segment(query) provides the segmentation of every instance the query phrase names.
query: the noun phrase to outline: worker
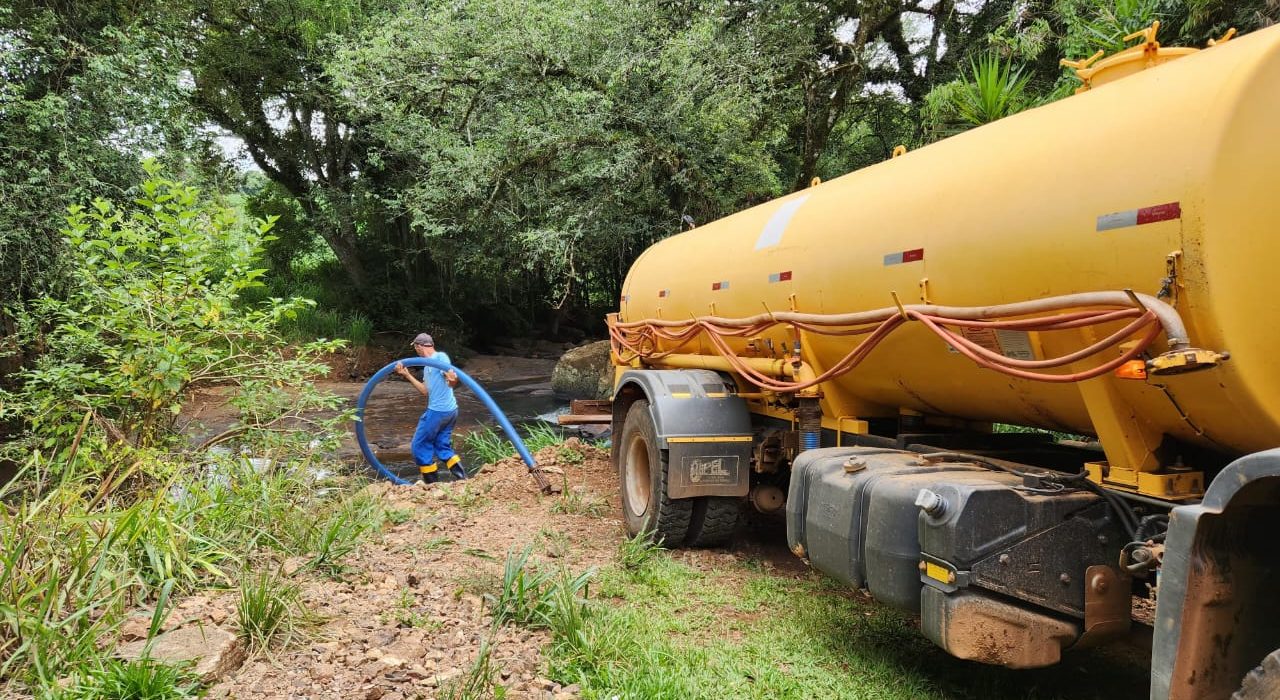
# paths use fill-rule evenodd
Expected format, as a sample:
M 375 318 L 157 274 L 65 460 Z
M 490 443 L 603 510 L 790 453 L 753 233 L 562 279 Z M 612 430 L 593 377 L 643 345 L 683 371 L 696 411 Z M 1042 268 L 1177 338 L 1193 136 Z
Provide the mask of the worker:
M 453 388 L 460 381 L 453 370 L 442 370 L 427 366 L 423 366 L 423 381 L 419 381 L 402 362 L 397 362 L 395 371 L 410 382 L 422 394 L 428 398 L 427 409 L 420 418 L 411 445 L 411 451 L 423 481 L 427 483 L 438 482 L 440 463 L 458 480 L 468 478 L 459 457 L 454 451 L 451 444 L 452 433 L 457 419 L 458 407 Z M 432 336 L 426 333 L 419 333 L 411 343 L 418 356 L 441 361 L 446 364 L 451 363 L 447 354 L 436 350 Z

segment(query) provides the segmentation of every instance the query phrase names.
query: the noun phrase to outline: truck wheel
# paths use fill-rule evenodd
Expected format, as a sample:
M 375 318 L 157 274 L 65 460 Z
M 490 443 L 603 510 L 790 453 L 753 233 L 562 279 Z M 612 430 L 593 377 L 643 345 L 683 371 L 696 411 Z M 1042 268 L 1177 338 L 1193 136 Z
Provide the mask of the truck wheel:
M 1232 696 L 1232 700 L 1272 700 L 1280 697 L 1280 649 L 1268 655 L 1259 666 L 1245 676 L 1240 689 Z
M 694 499 L 686 544 L 695 547 L 713 547 L 722 545 L 728 542 L 736 530 L 742 507 L 741 498 L 708 496 Z
M 625 418 L 621 435 L 618 465 L 623 515 L 628 533 L 633 536 L 647 532 L 654 541 L 677 547 L 684 542 L 689 531 L 692 503 L 690 499 L 672 500 L 667 496 L 668 462 L 666 456 L 658 446 L 656 431 L 646 400 L 637 400 L 630 407 Z

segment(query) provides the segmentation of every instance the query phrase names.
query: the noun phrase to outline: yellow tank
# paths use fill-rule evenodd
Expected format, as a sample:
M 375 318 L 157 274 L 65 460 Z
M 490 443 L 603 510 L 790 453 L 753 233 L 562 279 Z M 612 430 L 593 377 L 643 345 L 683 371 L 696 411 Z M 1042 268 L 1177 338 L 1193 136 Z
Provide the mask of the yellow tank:
M 863 419 L 913 412 L 980 422 L 1000 422 L 1099 435 L 1112 468 L 1156 471 L 1154 449 L 1166 435 L 1232 455 L 1280 446 L 1280 297 L 1269 288 L 1280 251 L 1280 32 L 1277 26 L 1188 55 L 1185 49 L 1155 58 L 1148 35 L 1147 70 L 1134 70 L 1142 51 L 1121 66 L 1119 80 L 1093 73 L 1091 89 L 662 240 L 635 261 L 623 288 L 619 320 L 743 317 L 789 310 L 817 314 L 851 313 L 900 303 L 980 307 L 1076 293 L 1128 290 L 1162 298 L 1181 313 L 1193 346 L 1230 352 L 1230 360 L 1205 371 L 1135 380 L 1109 375 L 1078 383 L 1054 384 L 1013 378 L 980 367 L 914 322 L 897 329 L 855 370 L 821 386 L 824 428 L 849 430 Z M 1007 356 L 1062 355 L 1087 343 L 1080 331 L 1013 334 L 979 340 Z M 847 353 L 855 340 L 801 333 L 801 357 L 819 374 Z M 780 356 L 780 348 L 794 341 L 789 331 L 779 326 L 755 340 L 730 339 L 735 351 L 746 356 Z M 717 355 L 704 337 L 681 348 L 680 353 Z M 778 412 L 756 400 L 755 413 Z

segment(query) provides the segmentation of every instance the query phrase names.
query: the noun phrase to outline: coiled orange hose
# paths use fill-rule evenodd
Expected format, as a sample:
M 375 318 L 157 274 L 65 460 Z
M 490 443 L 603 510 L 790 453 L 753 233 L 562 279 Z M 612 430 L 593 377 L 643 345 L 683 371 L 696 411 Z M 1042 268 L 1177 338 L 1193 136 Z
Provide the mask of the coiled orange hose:
M 611 316 L 609 330 L 614 351 L 623 362 L 636 358 L 656 361 L 675 352 L 702 335 L 743 379 L 762 389 L 779 392 L 796 392 L 836 378 L 856 368 L 890 333 L 909 320 L 918 321 L 952 347 L 978 365 L 1016 378 L 1055 383 L 1079 382 L 1106 374 L 1141 355 L 1163 330 L 1171 337 L 1182 329 L 1173 309 L 1152 309 L 1145 300 L 1139 305 L 1108 309 L 1068 310 L 1054 315 L 1031 318 L 1001 318 L 995 315 L 1004 310 L 1025 313 L 1027 308 L 1051 307 L 1075 300 L 1067 297 L 997 307 L 961 308 L 917 306 L 885 309 L 857 314 L 825 315 L 790 313 L 735 319 L 704 317 L 681 321 L 651 319 L 627 323 Z M 809 380 L 794 382 L 774 377 L 753 368 L 736 353 L 725 339 L 757 335 L 781 324 L 815 335 L 834 336 L 867 335 L 843 357 L 821 374 Z M 1061 356 L 1034 361 L 1009 358 L 982 347 L 950 328 L 1016 329 L 1030 331 L 1055 331 L 1094 326 L 1131 318 L 1128 324 L 1098 342 Z M 1058 367 L 1088 359 L 1140 333 L 1137 342 L 1118 357 L 1086 370 L 1061 374 L 1032 371 Z M 659 341 L 668 341 L 668 349 L 659 351 Z M 931 313 L 937 309 L 951 314 Z

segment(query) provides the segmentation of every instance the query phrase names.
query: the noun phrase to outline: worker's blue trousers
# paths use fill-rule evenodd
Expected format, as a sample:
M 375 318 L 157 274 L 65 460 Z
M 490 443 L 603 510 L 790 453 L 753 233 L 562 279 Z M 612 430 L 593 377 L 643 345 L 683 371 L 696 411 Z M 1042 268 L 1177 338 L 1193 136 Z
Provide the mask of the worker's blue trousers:
M 452 433 L 457 419 L 457 410 L 447 411 L 426 410 L 419 421 L 411 445 L 412 454 L 424 480 L 431 482 L 436 481 L 438 468 L 442 466 L 451 471 L 455 478 L 466 478 L 466 474 L 460 463 L 460 458 L 454 451 L 451 444 Z

